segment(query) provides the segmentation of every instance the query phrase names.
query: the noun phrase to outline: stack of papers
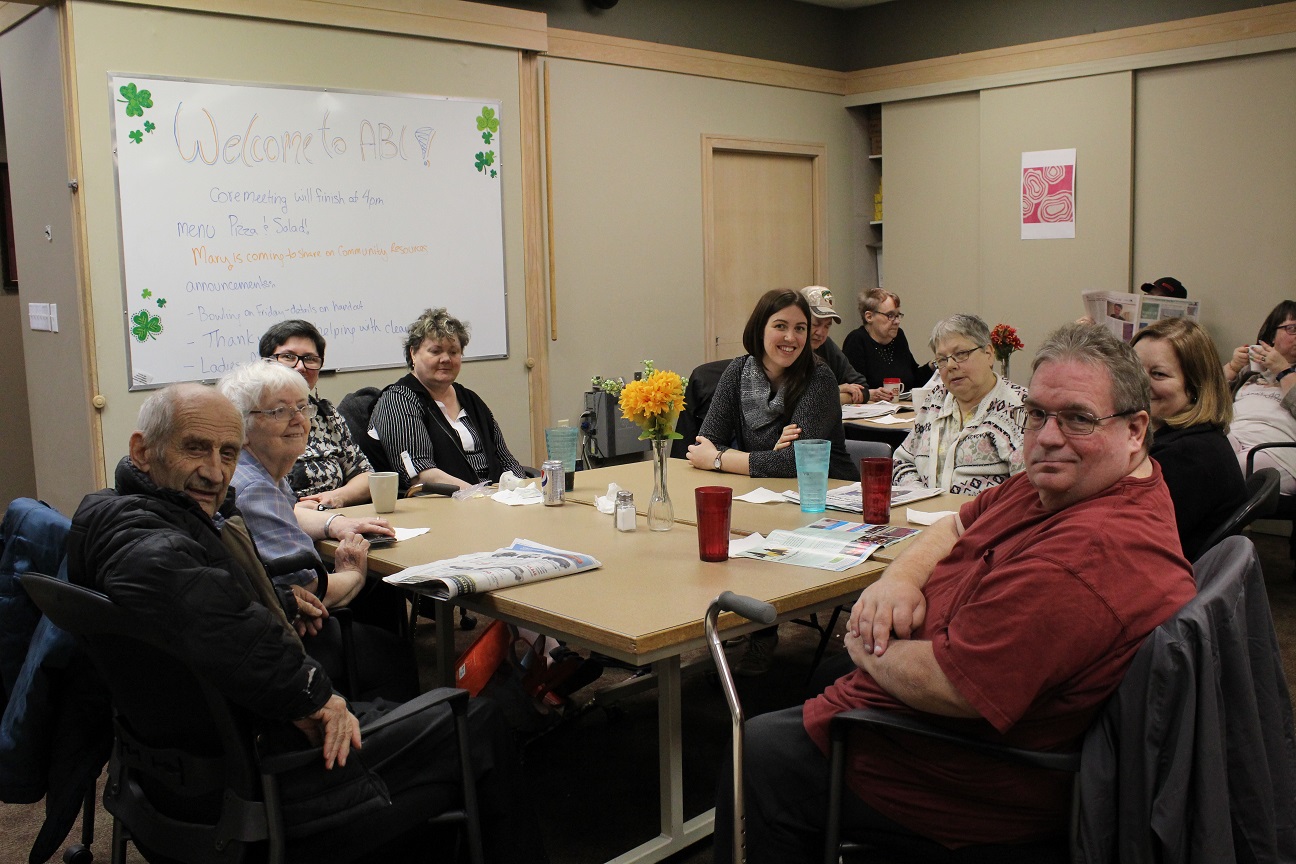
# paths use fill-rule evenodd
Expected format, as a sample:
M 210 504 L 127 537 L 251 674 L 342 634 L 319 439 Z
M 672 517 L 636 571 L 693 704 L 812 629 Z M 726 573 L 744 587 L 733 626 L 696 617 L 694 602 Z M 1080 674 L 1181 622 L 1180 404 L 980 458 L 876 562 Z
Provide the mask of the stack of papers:
M 775 530 L 766 538 L 756 533 L 730 543 L 730 555 L 832 571 L 845 571 L 863 563 L 875 551 L 917 533 L 917 529 L 865 524 L 826 518 L 794 531 Z
M 889 402 L 878 402 L 874 403 L 843 405 L 842 410 L 843 419 L 874 419 L 895 413 L 902 406 Z
M 861 483 L 855 483 L 829 490 L 826 499 L 826 509 L 857 513 L 863 512 Z M 942 494 L 942 490 L 905 486 L 892 486 L 891 507 L 908 504 L 934 497 Z M 783 493 L 783 498 L 793 503 L 800 503 L 799 492 L 794 489 Z

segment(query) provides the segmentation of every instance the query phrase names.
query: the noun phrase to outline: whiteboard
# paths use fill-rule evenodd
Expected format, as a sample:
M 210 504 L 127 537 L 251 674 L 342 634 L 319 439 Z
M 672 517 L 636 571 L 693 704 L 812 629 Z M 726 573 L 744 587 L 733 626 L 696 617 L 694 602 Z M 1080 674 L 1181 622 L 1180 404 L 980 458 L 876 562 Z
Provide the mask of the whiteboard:
M 466 359 L 508 355 L 498 101 L 414 95 L 377 94 L 109 74 L 130 390 L 145 389 L 179 381 L 210 380 L 256 356 L 260 335 L 276 321 L 300 317 L 315 324 L 327 341 L 326 368 L 342 370 L 401 366 L 405 328 L 427 307 L 443 306 L 472 328 Z

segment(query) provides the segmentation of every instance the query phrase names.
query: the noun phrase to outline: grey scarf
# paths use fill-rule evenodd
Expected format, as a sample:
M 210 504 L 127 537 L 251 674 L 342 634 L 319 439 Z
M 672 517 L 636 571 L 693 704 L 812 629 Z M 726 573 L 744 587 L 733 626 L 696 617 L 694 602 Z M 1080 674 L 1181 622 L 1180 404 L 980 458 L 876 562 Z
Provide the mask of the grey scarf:
M 783 386 L 779 387 L 771 399 L 770 394 L 771 384 L 764 372 L 759 361 L 749 355 L 744 360 L 740 381 L 740 402 L 745 429 L 750 430 L 749 437 L 758 441 L 768 436 L 770 427 L 782 428 L 785 424 L 783 418 L 785 391 Z

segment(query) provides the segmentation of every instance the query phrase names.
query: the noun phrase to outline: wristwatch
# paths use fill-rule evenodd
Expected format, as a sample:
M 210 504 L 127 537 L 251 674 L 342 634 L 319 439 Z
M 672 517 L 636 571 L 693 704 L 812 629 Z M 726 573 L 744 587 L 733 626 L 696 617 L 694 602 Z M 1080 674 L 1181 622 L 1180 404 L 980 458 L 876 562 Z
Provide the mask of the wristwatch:
M 1275 378 L 1275 383 L 1281 382 L 1286 376 L 1296 373 L 1296 365 L 1280 371 Z
M 713 463 L 713 470 L 718 471 L 722 470 L 722 455 L 728 448 L 721 447 L 717 449 L 717 453 Z

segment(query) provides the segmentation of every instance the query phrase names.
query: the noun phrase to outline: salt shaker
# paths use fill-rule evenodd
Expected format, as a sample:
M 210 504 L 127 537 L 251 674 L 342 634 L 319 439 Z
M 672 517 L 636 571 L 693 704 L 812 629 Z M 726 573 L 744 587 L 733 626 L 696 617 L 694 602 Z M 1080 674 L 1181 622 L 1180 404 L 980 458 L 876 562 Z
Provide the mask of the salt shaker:
M 615 508 L 615 522 L 616 530 L 622 532 L 634 532 L 636 528 L 636 512 L 632 492 L 627 490 L 620 490 L 616 493 Z

